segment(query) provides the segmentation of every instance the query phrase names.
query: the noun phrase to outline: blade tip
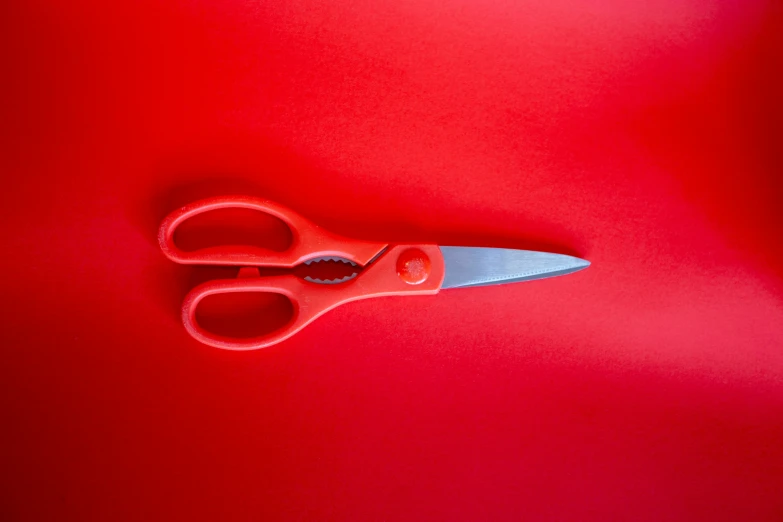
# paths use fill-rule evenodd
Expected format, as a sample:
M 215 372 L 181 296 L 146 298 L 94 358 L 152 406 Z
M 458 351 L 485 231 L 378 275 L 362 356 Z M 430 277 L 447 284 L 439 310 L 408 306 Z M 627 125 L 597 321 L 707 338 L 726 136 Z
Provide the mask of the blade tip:
M 579 258 L 574 258 L 575 260 L 575 266 L 576 270 L 583 270 L 591 266 L 591 262 L 585 259 Z

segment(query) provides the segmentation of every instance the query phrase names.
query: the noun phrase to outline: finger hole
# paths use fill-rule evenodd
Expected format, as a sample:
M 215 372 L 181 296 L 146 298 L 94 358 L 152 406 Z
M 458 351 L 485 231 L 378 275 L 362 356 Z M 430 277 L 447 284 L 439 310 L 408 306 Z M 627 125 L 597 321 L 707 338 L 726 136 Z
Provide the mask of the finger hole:
M 282 252 L 289 248 L 293 239 L 292 232 L 288 225 L 277 217 L 256 210 L 241 208 L 225 208 L 213 210 L 199 214 L 182 222 L 174 232 L 174 242 L 179 249 L 186 252 L 191 252 L 210 247 L 230 246 L 243 246 L 258 247 L 278 252 Z
M 265 292 L 235 292 L 209 295 L 200 302 L 196 310 L 196 321 L 204 330 L 219 336 L 239 339 L 263 336 L 275 332 L 289 323 L 293 316 L 294 310 L 292 302 L 281 294 Z

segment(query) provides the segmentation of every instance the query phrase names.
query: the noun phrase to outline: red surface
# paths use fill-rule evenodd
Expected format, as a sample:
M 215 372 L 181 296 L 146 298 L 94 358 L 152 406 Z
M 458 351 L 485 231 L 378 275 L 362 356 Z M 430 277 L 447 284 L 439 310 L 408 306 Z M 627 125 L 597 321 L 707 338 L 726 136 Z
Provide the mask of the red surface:
M 783 244 L 781 240 L 783 19 L 780 2 L 712 0 L 594 1 L 256 1 L 22 2 L 3 8 L 2 279 L 2 519 L 12 520 L 782 520 L 783 511 Z M 192 340 L 178 319 L 182 297 L 205 273 L 167 261 L 155 241 L 160 219 L 183 202 L 232 191 L 278 200 L 337 232 L 376 240 L 534 247 L 584 256 L 594 265 L 578 275 L 520 285 L 448 292 L 432 297 L 374 299 L 338 307 L 280 346 L 247 354 L 216 350 Z

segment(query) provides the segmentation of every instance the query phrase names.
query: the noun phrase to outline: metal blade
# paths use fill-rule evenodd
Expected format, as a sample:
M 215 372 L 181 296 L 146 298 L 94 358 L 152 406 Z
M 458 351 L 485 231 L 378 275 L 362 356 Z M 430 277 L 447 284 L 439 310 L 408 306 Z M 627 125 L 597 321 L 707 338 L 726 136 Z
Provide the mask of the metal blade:
M 588 267 L 591 262 L 578 258 L 565 255 L 541 252 L 511 249 L 467 247 L 440 247 L 445 261 L 445 276 L 442 288 L 452 288 L 501 284 L 527 281 L 569 274 Z

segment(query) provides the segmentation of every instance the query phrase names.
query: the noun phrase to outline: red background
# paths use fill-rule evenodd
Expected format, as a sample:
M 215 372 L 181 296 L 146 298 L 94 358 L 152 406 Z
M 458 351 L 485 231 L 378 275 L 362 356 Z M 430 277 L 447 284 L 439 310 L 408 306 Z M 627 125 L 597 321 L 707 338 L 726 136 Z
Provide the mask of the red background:
M 49 0 L 4 5 L 2 18 L 3 91 L 2 218 L 2 518 L 6 520 L 780 520 L 783 516 L 783 247 L 782 236 L 783 12 L 776 0 L 603 0 L 416 0 L 75 2 Z M 160 219 L 184 201 L 235 191 L 274 199 L 343 234 L 382 240 L 542 248 L 587 257 L 594 266 L 576 275 L 520 285 L 446 292 L 434 297 L 377 299 L 339 307 L 281 346 L 250 353 L 229 353 L 197 344 L 182 329 L 177 307 L 199 271 L 164 259 L 154 238 Z

